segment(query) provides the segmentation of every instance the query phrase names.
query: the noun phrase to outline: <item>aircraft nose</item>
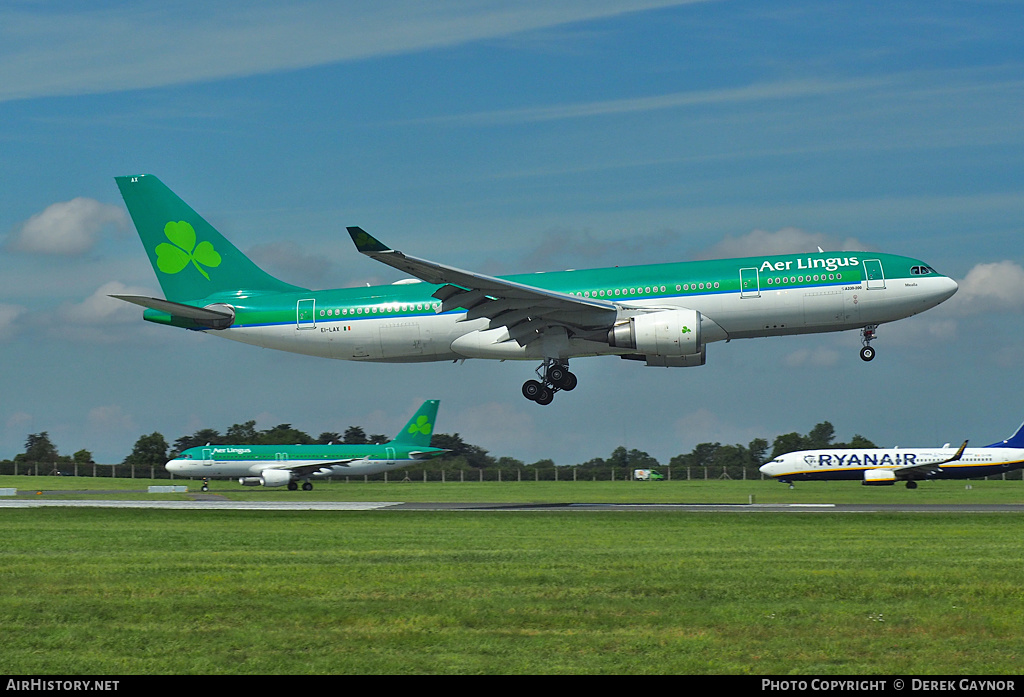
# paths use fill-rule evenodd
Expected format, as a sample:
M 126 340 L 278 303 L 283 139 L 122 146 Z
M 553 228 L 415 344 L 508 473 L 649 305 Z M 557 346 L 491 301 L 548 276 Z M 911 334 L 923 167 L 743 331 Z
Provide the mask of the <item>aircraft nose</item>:
M 937 290 L 937 293 L 940 298 L 939 302 L 943 302 L 953 296 L 958 291 L 958 284 L 954 279 L 947 277 L 943 277 Z

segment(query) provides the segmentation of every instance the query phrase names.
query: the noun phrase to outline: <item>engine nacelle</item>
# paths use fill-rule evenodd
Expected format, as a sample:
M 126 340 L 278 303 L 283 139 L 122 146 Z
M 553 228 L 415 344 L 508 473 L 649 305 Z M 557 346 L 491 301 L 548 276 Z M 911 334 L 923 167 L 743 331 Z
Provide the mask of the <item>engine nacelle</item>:
M 896 481 L 896 475 L 892 470 L 886 469 L 870 469 L 864 471 L 864 478 L 862 485 L 877 486 L 895 485 Z
M 700 354 L 702 350 L 701 331 L 701 314 L 694 310 L 683 309 L 652 312 L 631 317 L 628 321 L 617 324 L 608 332 L 608 342 L 611 347 L 633 349 L 646 355 L 673 356 L 686 356 Z
M 286 485 L 291 481 L 292 477 L 291 472 L 287 470 L 275 469 L 268 469 L 261 472 L 261 476 L 255 477 L 242 477 L 238 480 L 241 485 L 246 486 L 259 486 L 274 487 Z

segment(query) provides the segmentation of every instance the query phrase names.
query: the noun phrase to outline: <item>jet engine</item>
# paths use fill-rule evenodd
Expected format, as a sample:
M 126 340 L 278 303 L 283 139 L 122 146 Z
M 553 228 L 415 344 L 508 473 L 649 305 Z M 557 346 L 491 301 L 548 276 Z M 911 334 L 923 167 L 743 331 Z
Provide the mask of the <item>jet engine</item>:
M 653 312 L 630 317 L 627 321 L 616 324 L 608 333 L 607 341 L 612 348 L 634 349 L 647 355 L 674 356 L 686 356 L 700 354 L 702 350 L 701 331 L 701 314 L 694 310 L 683 309 Z
M 292 480 L 291 472 L 287 470 L 273 469 L 269 469 L 263 471 L 259 477 L 242 477 L 238 480 L 241 485 L 246 486 L 260 486 L 273 487 L 286 485 Z
M 870 469 L 864 471 L 864 479 L 862 482 L 863 485 L 876 486 L 881 486 L 894 485 L 896 481 L 895 473 L 891 470 L 887 469 Z

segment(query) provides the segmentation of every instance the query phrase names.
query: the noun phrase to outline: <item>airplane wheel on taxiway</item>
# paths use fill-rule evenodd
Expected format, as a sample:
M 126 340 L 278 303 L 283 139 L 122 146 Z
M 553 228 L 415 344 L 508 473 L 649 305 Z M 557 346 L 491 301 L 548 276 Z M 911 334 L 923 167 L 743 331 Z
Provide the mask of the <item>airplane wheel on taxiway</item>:
M 313 485 L 309 482 L 304 482 L 301 488 L 305 491 L 309 491 L 313 489 Z
M 864 346 L 860 352 L 860 356 L 862 360 L 867 362 L 872 360 L 875 356 L 875 350 L 869 346 Z
M 292 481 L 287 484 L 287 486 L 288 490 L 293 491 L 294 491 L 298 489 L 298 485 L 296 482 Z

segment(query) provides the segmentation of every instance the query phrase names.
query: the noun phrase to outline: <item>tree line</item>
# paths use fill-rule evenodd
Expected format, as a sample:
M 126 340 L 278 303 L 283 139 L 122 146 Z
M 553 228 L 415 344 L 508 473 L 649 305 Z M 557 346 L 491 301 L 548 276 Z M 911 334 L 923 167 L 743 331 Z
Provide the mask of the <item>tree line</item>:
M 315 438 L 287 423 L 257 431 L 255 420 L 230 426 L 223 434 L 214 429 L 201 429 L 190 435 L 180 437 L 170 445 L 159 431 L 141 436 L 121 465 L 161 466 L 188 448 L 205 445 L 281 445 L 304 444 L 384 444 L 390 439 L 382 434 L 367 435 L 363 427 L 351 426 L 342 433 L 324 432 Z M 858 433 L 847 443 L 837 443 L 834 426 L 825 420 L 805 434 L 794 432 L 776 436 L 770 447 L 767 440 L 757 437 L 746 445 L 711 442 L 698 443 L 690 452 L 676 455 L 664 464 L 670 467 L 700 470 L 704 468 L 755 468 L 783 454 L 799 450 L 831 448 L 872 448 L 876 445 Z M 431 445 L 449 450 L 445 455 L 419 464 L 420 468 L 429 470 L 543 467 L 552 468 L 556 466 L 551 458 L 529 463 L 507 456 L 495 457 L 482 447 L 465 442 L 459 434 L 434 433 Z M 27 436 L 24 451 L 5 463 L 42 463 L 55 465 L 93 464 L 92 454 L 87 450 L 79 450 L 70 456 L 60 455 L 47 431 Z M 645 451 L 618 446 L 607 458 L 594 458 L 573 466 L 597 473 L 612 470 L 656 469 L 663 464 Z

